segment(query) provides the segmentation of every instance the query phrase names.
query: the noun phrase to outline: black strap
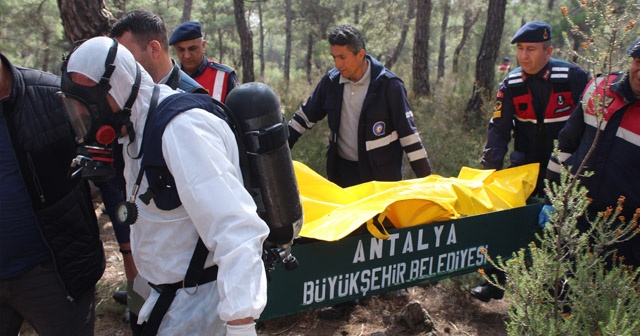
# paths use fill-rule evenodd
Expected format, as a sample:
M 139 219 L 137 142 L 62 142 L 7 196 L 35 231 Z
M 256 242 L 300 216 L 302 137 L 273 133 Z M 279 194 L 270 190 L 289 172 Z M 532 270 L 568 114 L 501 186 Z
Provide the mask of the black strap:
M 150 118 L 157 106 L 159 98 L 159 92 L 160 88 L 158 84 L 156 84 L 153 89 L 150 104 L 149 109 L 147 113 L 145 124 L 143 136 L 141 143 L 139 152 L 137 156 L 130 156 L 134 159 L 139 159 L 143 156 L 144 148 L 144 135 L 147 134 L 148 127 Z M 132 143 L 128 144 L 131 145 Z M 127 148 L 128 151 L 128 145 Z
M 152 336 L 157 335 L 158 330 L 161 322 L 172 302 L 175 297 L 175 294 L 178 288 L 174 286 L 170 286 L 163 289 L 154 306 L 152 310 L 148 320 L 144 326 L 142 336 Z
M 180 288 L 185 288 L 196 287 L 197 285 L 213 281 L 217 278 L 217 265 L 210 267 L 205 271 L 204 266 L 208 252 L 209 252 L 201 238 L 199 238 L 193 254 L 184 280 L 181 282 L 166 285 L 152 286 L 156 290 L 160 291 L 160 295 L 153 308 L 141 336 L 152 336 L 157 334 L 161 322 L 175 297 L 176 291 Z

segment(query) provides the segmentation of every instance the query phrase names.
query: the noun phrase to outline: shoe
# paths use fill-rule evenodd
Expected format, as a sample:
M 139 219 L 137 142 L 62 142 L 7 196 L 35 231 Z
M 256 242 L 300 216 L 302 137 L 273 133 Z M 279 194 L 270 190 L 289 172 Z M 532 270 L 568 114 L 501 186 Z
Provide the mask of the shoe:
M 471 295 L 475 298 L 479 300 L 484 302 L 488 302 L 492 299 L 499 300 L 503 298 L 504 294 L 504 290 L 501 289 L 486 282 L 486 283 L 476 287 L 471 290 Z
M 118 290 L 113 293 L 112 298 L 117 302 L 124 305 L 127 305 L 127 291 L 123 290 Z

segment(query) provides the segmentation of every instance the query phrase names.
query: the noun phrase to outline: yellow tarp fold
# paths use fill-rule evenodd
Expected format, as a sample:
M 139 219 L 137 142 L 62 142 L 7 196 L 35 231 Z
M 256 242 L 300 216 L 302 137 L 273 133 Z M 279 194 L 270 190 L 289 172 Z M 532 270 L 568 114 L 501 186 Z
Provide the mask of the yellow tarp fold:
M 396 182 L 369 182 L 347 188 L 342 188 L 327 180 L 302 163 L 293 161 L 304 213 L 304 224 L 299 236 L 329 241 L 339 240 L 380 214 L 388 218 L 398 228 L 424 224 L 437 221 L 441 221 L 523 206 L 535 187 L 539 165 L 531 164 L 497 171 L 474 169 L 463 166 L 457 178 L 447 178 L 436 175 L 431 175 L 425 178 L 405 180 Z

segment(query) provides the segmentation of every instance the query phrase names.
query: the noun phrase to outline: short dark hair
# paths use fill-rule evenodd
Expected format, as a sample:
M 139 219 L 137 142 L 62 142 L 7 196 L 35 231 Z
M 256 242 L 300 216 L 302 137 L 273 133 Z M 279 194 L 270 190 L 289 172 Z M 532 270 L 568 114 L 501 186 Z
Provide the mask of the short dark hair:
M 348 24 L 344 24 L 335 28 L 332 32 L 328 34 L 328 41 L 330 45 L 347 46 L 349 50 L 355 54 L 359 52 L 360 50 L 365 49 L 365 41 L 361 33 L 357 28 L 352 25 Z
M 122 36 L 127 31 L 131 32 L 134 38 L 141 49 L 144 49 L 149 42 L 153 40 L 159 41 L 163 50 L 168 50 L 169 46 L 168 42 L 167 31 L 164 21 L 157 15 L 147 10 L 133 10 L 127 14 L 114 24 L 110 33 L 110 37 L 115 38 Z

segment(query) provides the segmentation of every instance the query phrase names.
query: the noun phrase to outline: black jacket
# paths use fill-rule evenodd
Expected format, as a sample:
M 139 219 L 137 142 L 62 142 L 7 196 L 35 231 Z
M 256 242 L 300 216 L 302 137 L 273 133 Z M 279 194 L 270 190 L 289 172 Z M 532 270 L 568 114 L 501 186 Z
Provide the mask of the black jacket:
M 69 165 L 76 153 L 75 137 L 70 125 L 61 100 L 56 96 L 60 83 L 59 77 L 45 72 L 13 66 L 4 56 L 0 55 L 0 59 L 12 72 L 12 88 L 9 98 L 2 103 L 12 144 L 23 180 L 27 188 L 42 237 L 49 249 L 60 279 L 68 295 L 68 299 L 73 301 L 93 287 L 103 274 L 105 266 L 104 253 L 88 184 L 79 177 L 71 179 L 69 175 Z
M 485 169 L 502 169 L 504 157 L 508 150 L 508 145 L 513 137 L 513 150 L 510 155 L 510 167 L 533 163 L 540 163 L 540 167 L 536 189 L 533 195 L 542 196 L 544 186 L 543 182 L 547 163 L 554 147 L 554 142 L 566 121 L 579 102 L 582 93 L 589 80 L 589 73 L 573 64 L 552 58 L 535 76 L 524 73 L 520 67 L 514 70 L 501 82 L 496 99 L 494 112 L 488 127 L 487 143 L 484 150 L 484 155 L 481 162 Z
M 359 171 L 362 182 L 373 181 L 397 181 L 402 179 L 402 152 L 406 152 L 411 166 L 417 178 L 431 175 L 430 163 L 416 127 L 411 109 L 402 80 L 371 56 L 366 55 L 371 65 L 371 80 L 363 104 L 358 127 L 358 158 Z M 344 84 L 340 84 L 340 72 L 335 68 L 325 74 L 307 101 L 294 115 L 289 124 L 289 144 L 291 148 L 301 135 L 327 116 L 330 131 L 329 146 L 327 154 L 327 174 L 329 181 L 336 175 L 334 170 L 337 153 L 337 142 L 340 126 Z

